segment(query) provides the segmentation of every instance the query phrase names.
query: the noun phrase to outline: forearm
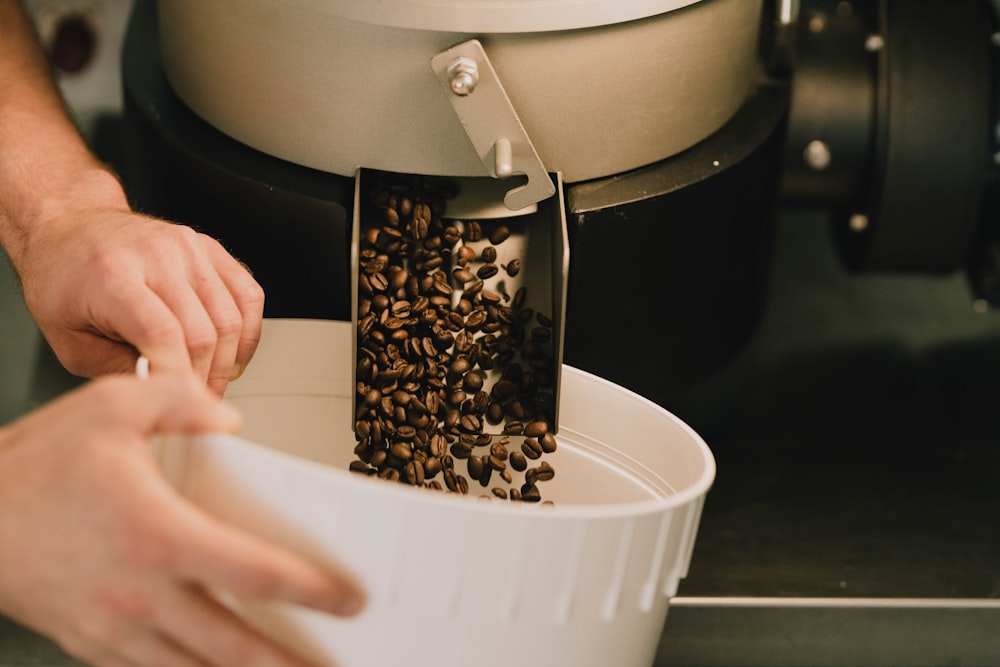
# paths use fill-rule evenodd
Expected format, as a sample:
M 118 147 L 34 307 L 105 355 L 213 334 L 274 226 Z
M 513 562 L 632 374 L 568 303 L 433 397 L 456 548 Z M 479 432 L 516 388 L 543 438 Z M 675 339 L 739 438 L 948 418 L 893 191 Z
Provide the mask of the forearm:
M 36 38 L 33 26 L 18 0 L 0 0 L 0 240 L 17 268 L 24 250 L 36 234 L 58 232 L 51 228 L 67 208 L 85 205 L 119 208 L 128 207 L 118 181 L 90 152 L 74 124 L 51 76 L 47 61 Z

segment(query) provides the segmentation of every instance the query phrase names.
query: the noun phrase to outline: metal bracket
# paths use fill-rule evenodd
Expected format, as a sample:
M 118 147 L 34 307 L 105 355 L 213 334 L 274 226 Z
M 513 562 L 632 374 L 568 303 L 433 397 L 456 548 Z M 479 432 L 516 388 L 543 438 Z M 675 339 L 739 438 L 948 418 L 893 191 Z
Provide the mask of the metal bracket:
M 555 193 L 555 186 L 534 148 L 481 43 L 474 39 L 457 45 L 434 56 L 431 60 L 431 66 L 444 87 L 454 110 L 488 173 L 494 178 L 501 179 L 520 174 L 527 176 L 527 183 L 510 189 L 504 197 L 504 204 L 513 212 L 548 198 Z

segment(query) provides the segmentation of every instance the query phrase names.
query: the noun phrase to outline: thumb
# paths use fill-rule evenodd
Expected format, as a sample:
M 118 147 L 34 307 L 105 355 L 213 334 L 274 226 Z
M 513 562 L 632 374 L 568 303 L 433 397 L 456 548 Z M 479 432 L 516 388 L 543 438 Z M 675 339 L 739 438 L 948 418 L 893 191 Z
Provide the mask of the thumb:
M 237 432 L 242 424 L 242 415 L 234 406 L 222 400 L 191 372 L 172 372 L 156 374 L 145 379 L 133 377 L 128 379 L 134 383 L 133 405 L 135 417 L 147 432 L 169 433 L 173 432 L 190 433 L 212 431 Z

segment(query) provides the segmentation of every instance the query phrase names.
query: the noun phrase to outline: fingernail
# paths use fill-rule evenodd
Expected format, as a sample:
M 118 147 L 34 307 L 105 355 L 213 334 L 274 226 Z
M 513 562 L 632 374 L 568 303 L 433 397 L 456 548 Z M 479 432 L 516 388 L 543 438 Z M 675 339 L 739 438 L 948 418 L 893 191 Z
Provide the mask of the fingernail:
M 231 381 L 238 379 L 242 374 L 245 368 L 244 364 L 238 363 L 234 365 L 229 378 L 230 382 Z
M 335 605 L 334 611 L 337 615 L 344 616 L 353 616 L 359 613 L 365 607 L 365 601 L 364 597 L 356 593 L 349 593 L 342 596 Z

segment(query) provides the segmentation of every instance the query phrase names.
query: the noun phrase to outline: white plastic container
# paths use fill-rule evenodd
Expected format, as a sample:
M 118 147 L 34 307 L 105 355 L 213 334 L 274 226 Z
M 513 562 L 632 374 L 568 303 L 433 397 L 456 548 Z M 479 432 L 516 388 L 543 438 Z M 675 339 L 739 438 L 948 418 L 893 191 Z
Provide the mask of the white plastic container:
M 186 497 L 220 519 L 325 562 L 342 562 L 358 574 L 370 595 L 367 609 L 355 619 L 342 620 L 284 605 L 235 603 L 237 610 L 263 629 L 327 664 L 360 667 L 376 665 L 499 666 L 648 667 L 653 663 L 670 600 L 687 571 L 704 497 L 714 478 L 715 464 L 708 447 L 695 432 L 663 409 L 611 383 L 572 368 L 564 367 L 558 451 L 547 456 L 557 477 L 540 485 L 553 507 L 472 498 L 404 486 L 347 472 L 355 441 L 350 429 L 353 362 L 350 323 L 269 319 L 255 360 L 227 395 L 245 414 L 243 437 L 203 436 L 165 446 L 160 455 L 166 474 Z

